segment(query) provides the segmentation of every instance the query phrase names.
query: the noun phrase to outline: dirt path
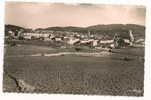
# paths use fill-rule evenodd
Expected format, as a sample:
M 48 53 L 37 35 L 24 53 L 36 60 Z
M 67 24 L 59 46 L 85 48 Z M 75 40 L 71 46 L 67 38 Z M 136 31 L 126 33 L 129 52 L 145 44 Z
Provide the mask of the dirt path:
M 80 52 L 66 52 L 52 53 L 39 53 L 28 55 L 17 55 L 5 56 L 8 57 L 19 57 L 32 56 L 36 56 L 34 57 L 38 56 L 36 57 L 43 56 L 60 56 L 71 55 L 84 56 L 88 56 L 101 57 L 108 56 L 112 54 L 112 53 L 105 51 L 103 51 L 99 53 L 94 53 Z

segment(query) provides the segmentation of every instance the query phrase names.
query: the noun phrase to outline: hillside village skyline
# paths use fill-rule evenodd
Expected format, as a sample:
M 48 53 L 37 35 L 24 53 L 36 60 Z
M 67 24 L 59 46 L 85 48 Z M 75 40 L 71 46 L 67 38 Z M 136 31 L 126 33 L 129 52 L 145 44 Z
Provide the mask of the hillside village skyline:
M 113 24 L 111 25 L 101 25 L 91 26 L 86 28 L 74 27 L 50 27 L 43 29 L 44 28 L 39 28 L 34 30 L 30 29 L 26 29 L 21 27 L 10 25 L 5 25 L 5 35 L 14 37 L 14 39 L 26 39 L 28 40 L 39 39 L 37 40 L 41 39 L 45 41 L 53 41 L 64 42 L 68 44 L 75 44 L 79 42 L 83 43 L 83 42 L 87 44 L 92 42 L 94 47 L 95 46 L 100 42 L 101 44 L 102 42 L 105 43 L 111 42 L 112 45 L 115 36 L 116 37 L 120 37 L 127 39 L 123 41 L 131 41 L 130 39 L 131 35 L 133 38 L 133 34 L 132 36 L 133 33 L 136 40 L 140 40 L 144 38 L 145 35 L 143 35 L 145 28 L 145 27 L 137 25 L 131 24 L 126 25 L 118 24 Z M 128 42 L 129 45 L 132 42 Z M 133 40 L 134 42 L 134 39 Z

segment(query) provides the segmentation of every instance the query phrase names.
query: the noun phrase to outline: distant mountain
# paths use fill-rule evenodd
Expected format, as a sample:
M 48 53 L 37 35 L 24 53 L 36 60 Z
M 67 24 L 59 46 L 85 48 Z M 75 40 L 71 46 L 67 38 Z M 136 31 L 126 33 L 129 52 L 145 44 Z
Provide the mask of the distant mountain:
M 106 33 L 111 36 L 114 36 L 111 34 L 116 33 L 120 33 L 121 34 L 126 32 L 126 33 L 130 30 L 134 31 L 133 32 L 134 37 L 138 38 L 142 37 L 140 38 L 145 38 L 145 26 L 133 24 L 112 24 L 108 25 L 99 25 L 91 26 L 87 27 L 88 30 L 93 31 L 97 33 L 97 32 L 100 33 Z
M 53 27 L 43 28 L 39 28 L 35 30 L 46 30 L 59 31 L 65 31 L 78 32 L 87 32 L 87 29 L 82 27 L 78 27 L 69 26 L 65 27 Z
M 6 24 L 5 27 L 5 29 L 10 29 L 15 31 L 17 28 L 17 30 L 21 29 L 25 29 L 22 27 L 14 25 Z
M 42 28 L 38 28 L 42 30 L 46 30 L 61 31 L 87 31 L 85 32 L 90 31 L 102 31 L 105 30 L 103 31 L 108 30 L 106 31 L 112 30 L 110 31 L 119 30 L 131 30 L 129 29 L 134 30 L 139 30 L 137 29 L 144 31 L 145 29 L 145 27 L 140 25 L 132 24 L 111 24 L 107 25 L 97 25 L 86 27 L 75 27 L 71 26 L 63 27 L 54 27 Z
M 146 28 L 144 26 L 133 24 L 111 24 L 107 25 L 96 25 L 87 27 L 87 29 L 92 30 L 98 31 L 105 30 L 112 30 L 110 31 L 115 30 L 131 30 L 129 29 L 134 30 L 136 30 L 141 28 L 141 30 L 144 30 Z

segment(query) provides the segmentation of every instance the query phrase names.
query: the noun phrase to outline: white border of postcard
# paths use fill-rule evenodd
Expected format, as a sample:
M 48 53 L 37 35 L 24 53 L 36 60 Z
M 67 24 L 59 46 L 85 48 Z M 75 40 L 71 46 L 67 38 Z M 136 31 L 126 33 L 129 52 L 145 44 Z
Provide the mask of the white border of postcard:
M 39 100 L 44 99 L 49 99 L 53 100 L 53 99 L 57 100 L 61 99 L 61 100 L 65 99 L 80 100 L 78 99 L 85 100 L 83 99 L 88 100 L 92 99 L 95 100 L 102 100 L 100 99 L 107 100 L 115 100 L 113 99 L 119 100 L 123 99 L 125 100 L 129 99 L 128 100 L 140 99 L 147 100 L 151 97 L 150 93 L 151 91 L 151 63 L 150 65 L 151 59 L 150 61 L 151 53 L 150 54 L 151 46 L 151 5 L 150 7 L 151 1 L 149 0 L 69 0 L 71 1 L 67 0 L 0 0 L 0 69 L 0 96 L 1 100 L 16 99 L 14 100 L 27 99 L 34 99 Z M 146 35 L 145 42 L 145 72 L 144 91 L 144 96 L 142 97 L 135 97 L 117 96 L 97 96 L 77 95 L 73 95 L 55 94 L 35 94 L 37 93 L 32 94 L 12 93 L 3 93 L 2 90 L 2 83 L 3 73 L 2 75 L 3 69 L 3 50 L 4 28 L 4 9 L 5 1 L 17 1 L 24 2 L 22 1 L 31 2 L 56 2 L 75 3 L 89 3 L 112 4 L 119 4 L 138 5 L 142 5 L 146 7 L 146 32 L 145 37 Z

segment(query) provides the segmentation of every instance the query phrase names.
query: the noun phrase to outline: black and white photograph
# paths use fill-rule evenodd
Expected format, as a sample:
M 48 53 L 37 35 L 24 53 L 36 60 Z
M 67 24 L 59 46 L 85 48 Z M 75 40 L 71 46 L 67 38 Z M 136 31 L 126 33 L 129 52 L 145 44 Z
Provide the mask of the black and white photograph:
M 4 53 L 3 76 L 3 93 L 18 93 L 57 94 L 82 95 L 112 96 L 123 96 L 144 97 L 144 64 L 145 60 L 144 56 L 145 52 L 145 25 L 146 7 L 141 5 L 111 4 L 75 3 L 68 3 L 62 2 L 58 3 L 46 2 L 26 2 L 9 1 L 5 2 L 4 39 Z

